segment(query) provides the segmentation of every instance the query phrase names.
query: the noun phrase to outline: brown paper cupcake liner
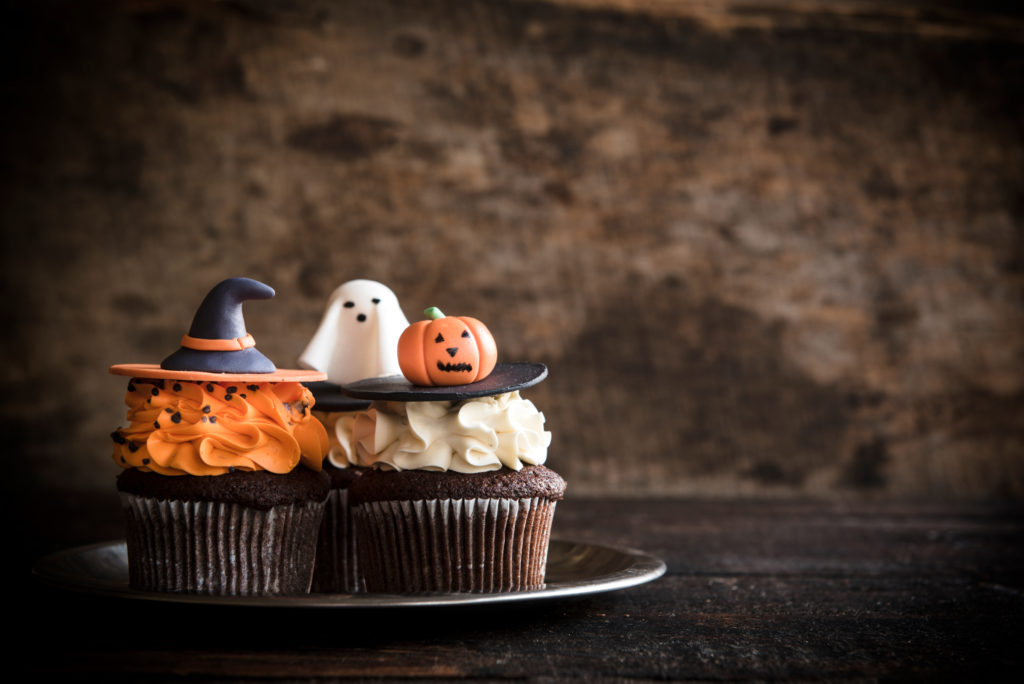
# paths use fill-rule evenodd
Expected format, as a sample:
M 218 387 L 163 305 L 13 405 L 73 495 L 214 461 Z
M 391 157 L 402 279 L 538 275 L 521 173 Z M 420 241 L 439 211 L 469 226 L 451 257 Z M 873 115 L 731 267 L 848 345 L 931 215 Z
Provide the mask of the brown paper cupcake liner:
M 348 491 L 344 489 L 332 489 L 327 500 L 318 540 L 312 591 L 319 593 L 356 593 L 362 590 L 362 581 L 358 570 L 356 538 L 353 519 L 350 509 Z
M 234 596 L 303 594 L 309 592 L 317 537 L 323 510 L 323 502 L 308 502 L 277 506 L 262 510 L 231 503 L 160 500 L 121 492 L 121 500 L 126 519 L 130 586 L 140 590 Z
M 365 502 L 353 508 L 362 573 L 367 591 L 383 593 L 458 592 L 498 592 L 536 588 L 543 585 L 551 525 L 556 501 L 535 497 L 519 499 L 459 499 Z

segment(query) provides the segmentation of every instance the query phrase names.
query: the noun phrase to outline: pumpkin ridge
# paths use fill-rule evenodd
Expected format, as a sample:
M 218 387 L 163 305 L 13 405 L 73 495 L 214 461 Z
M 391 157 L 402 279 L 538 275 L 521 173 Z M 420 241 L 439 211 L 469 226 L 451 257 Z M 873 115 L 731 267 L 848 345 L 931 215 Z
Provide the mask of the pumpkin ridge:
M 428 333 L 428 321 L 417 321 L 409 326 L 402 334 L 399 339 L 398 350 L 399 365 L 404 375 L 413 383 L 419 385 L 432 385 L 426 367 L 426 360 L 423 352 L 424 346 L 424 338 Z
M 409 326 L 399 339 L 399 364 L 405 377 L 414 384 L 425 386 L 445 386 L 469 384 L 487 377 L 495 367 L 497 352 L 493 337 L 483 323 L 473 317 L 455 316 L 445 316 L 437 309 L 432 307 L 424 311 L 429 320 L 419 321 Z

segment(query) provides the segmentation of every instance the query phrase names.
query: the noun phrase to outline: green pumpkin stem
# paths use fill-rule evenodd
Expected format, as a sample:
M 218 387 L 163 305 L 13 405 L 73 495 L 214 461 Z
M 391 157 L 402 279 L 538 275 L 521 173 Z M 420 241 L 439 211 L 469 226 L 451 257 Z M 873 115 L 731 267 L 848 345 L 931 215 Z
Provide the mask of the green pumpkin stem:
M 424 310 L 424 315 L 428 318 L 434 320 L 446 317 L 439 308 L 435 307 L 430 307 Z

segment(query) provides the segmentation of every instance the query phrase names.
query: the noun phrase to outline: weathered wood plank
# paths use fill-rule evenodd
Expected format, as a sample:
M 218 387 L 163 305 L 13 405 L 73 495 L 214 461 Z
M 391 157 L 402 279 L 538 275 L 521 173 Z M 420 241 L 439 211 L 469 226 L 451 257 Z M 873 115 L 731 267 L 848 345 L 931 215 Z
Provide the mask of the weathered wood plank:
M 847 577 L 860 576 L 960 576 L 967 573 L 990 582 L 1010 582 L 1019 589 L 1024 578 L 1024 559 L 1020 550 L 1024 540 L 1020 509 L 983 504 L 952 507 L 940 504 L 788 502 L 644 501 L 614 500 L 603 502 L 566 502 L 559 507 L 555 531 L 583 541 L 629 546 L 642 539 L 647 550 L 667 560 L 671 572 L 689 575 L 743 575 Z
M 1021 293 L 1024 258 L 1024 48 L 1017 19 L 990 3 L 983 12 L 959 3 L 800 2 L 471 2 L 280 3 L 236 2 L 23 3 L 5 15 L 3 48 L 9 106 L 4 109 L 2 186 L 4 358 L 20 360 L 4 370 L 0 410 L 11 449 L 28 455 L 24 477 L 53 487 L 65 480 L 106 492 L 111 472 L 107 434 L 123 420 L 122 384 L 102 372 L 112 362 L 160 359 L 172 350 L 207 287 L 226 275 L 251 274 L 278 287 L 278 299 L 246 310 L 249 326 L 267 355 L 289 366 L 312 334 L 329 291 L 346 278 L 365 276 L 390 282 L 410 314 L 434 303 L 488 318 L 507 358 L 545 361 L 552 377 L 531 393 L 555 433 L 551 462 L 580 494 L 1023 497 L 1024 315 Z
M 568 537 L 615 544 L 622 541 L 669 557 L 670 574 L 655 583 L 616 593 L 530 605 L 375 611 L 229 609 L 85 599 L 37 591 L 24 628 L 29 654 L 45 647 L 47 657 L 32 662 L 32 671 L 149 678 L 172 674 L 183 677 L 400 677 L 481 678 L 822 679 L 972 677 L 1007 675 L 1024 663 L 1019 645 L 1024 629 L 1024 511 L 983 505 L 961 506 L 870 504 L 842 507 L 824 503 L 607 501 L 568 500 L 561 505 L 556 524 Z M 927 554 L 920 537 L 931 538 Z
M 833 578 L 708 576 L 696 577 L 673 575 L 652 586 L 606 596 L 527 607 L 401 611 L 232 611 L 84 602 L 52 608 L 71 621 L 64 627 L 51 627 L 52 638 L 76 627 L 77 620 L 88 620 L 94 628 L 37 666 L 43 671 L 220 676 L 389 676 L 480 677 L 599 676 L 653 678 L 830 678 L 949 675 L 1005 671 L 1023 659 L 1017 648 L 1024 624 L 1024 595 L 961 579 L 922 576 Z M 124 629 L 131 624 L 146 624 L 145 631 Z

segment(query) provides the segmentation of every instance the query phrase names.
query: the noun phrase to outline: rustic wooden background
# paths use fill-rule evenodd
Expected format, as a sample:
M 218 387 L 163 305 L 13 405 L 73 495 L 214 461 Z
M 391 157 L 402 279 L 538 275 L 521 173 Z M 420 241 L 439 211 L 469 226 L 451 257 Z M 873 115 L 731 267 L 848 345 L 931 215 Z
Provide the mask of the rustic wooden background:
M 549 463 L 570 481 L 570 494 L 1022 498 L 1024 484 L 1024 21 L 996 3 L 971 11 L 957 3 L 564 0 L 557 2 L 169 2 L 19 3 L 4 10 L 3 199 L 3 421 L 9 490 L 113 490 L 108 432 L 123 421 L 123 380 L 105 374 L 112 362 L 157 361 L 174 349 L 206 289 L 225 276 L 249 275 L 278 288 L 276 299 L 247 305 L 246 320 L 261 349 L 281 366 L 291 366 L 317 324 L 328 293 L 344 280 L 366 276 L 392 285 L 410 318 L 429 305 L 486 319 L 499 339 L 502 359 L 545 361 L 551 378 L 528 394 L 546 414 L 554 436 Z

